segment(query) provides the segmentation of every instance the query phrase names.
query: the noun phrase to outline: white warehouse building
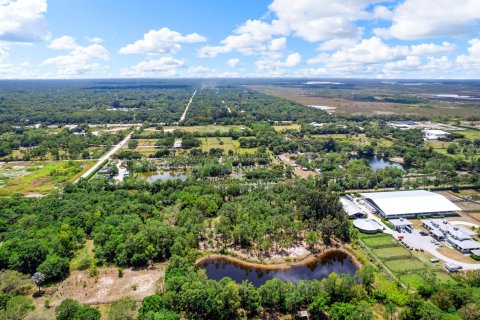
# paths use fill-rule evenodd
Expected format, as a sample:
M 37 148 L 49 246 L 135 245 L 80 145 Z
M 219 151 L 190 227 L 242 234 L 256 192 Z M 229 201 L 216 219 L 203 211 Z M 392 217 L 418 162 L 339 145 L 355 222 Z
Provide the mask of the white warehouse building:
M 461 209 L 445 197 L 439 194 L 423 190 L 416 190 L 414 191 L 403 191 L 383 192 L 361 193 L 365 205 L 383 217 L 388 219 L 407 218 L 422 216 L 445 215 L 456 215 Z

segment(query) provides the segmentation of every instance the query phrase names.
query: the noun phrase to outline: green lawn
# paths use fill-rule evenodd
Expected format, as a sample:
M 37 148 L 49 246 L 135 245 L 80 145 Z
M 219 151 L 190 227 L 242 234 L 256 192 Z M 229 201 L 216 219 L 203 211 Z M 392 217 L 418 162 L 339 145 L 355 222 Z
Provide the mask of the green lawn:
M 396 247 L 400 246 L 398 242 L 391 236 L 386 234 L 381 234 L 379 235 L 362 235 L 361 238 L 365 244 L 373 249 L 376 247 L 380 246 L 384 246 L 391 245 L 392 247 Z
M 424 276 L 418 273 L 412 273 L 414 274 L 410 274 L 402 275 L 399 277 L 402 282 L 407 285 L 411 288 L 416 289 L 423 285 L 425 285 L 425 280 Z
M 386 261 L 385 264 L 391 271 L 396 272 L 401 272 L 407 270 L 413 270 L 418 269 L 425 268 L 425 265 L 420 261 L 415 258 L 411 258 L 413 259 L 407 259 L 390 261 Z
M 393 247 L 377 249 L 373 249 L 373 251 L 378 257 L 382 259 L 394 257 L 399 257 L 406 256 L 410 255 L 410 252 L 406 249 L 403 247 L 399 246 L 397 247 Z

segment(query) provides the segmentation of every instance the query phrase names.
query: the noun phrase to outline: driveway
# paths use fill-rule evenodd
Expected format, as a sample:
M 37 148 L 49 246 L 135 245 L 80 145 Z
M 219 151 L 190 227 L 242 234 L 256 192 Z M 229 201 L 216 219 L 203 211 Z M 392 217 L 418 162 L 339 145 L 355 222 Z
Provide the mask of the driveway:
M 404 236 L 403 242 L 412 247 L 422 249 L 427 252 L 439 259 L 445 262 L 452 263 L 463 267 L 464 270 L 480 270 L 480 264 L 470 264 L 459 262 L 455 260 L 445 256 L 437 251 L 437 246 L 431 242 L 434 238 L 428 235 L 424 236 L 420 235 L 420 231 L 416 229 L 412 229 L 412 233 L 401 233 L 402 236 Z

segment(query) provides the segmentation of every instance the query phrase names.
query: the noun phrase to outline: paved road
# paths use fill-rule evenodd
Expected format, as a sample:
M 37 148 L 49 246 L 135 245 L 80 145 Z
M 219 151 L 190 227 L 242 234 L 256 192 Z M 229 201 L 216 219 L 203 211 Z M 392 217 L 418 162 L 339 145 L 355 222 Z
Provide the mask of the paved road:
M 115 153 L 125 145 L 127 144 L 131 137 L 131 134 L 128 134 L 122 141 L 115 146 L 108 152 L 100 158 L 98 160 L 95 164 L 94 166 L 93 166 L 83 174 L 80 178 L 75 181 L 75 183 L 79 181 L 79 180 L 83 178 L 87 178 L 90 174 L 99 168 L 106 159 L 108 159 Z
M 183 121 L 184 121 L 185 118 L 189 108 L 192 102 L 195 95 L 196 95 L 197 91 L 195 90 L 186 107 L 179 121 L 178 121 L 179 123 Z
M 437 246 L 430 241 L 434 238 L 430 236 L 424 236 L 420 235 L 419 230 L 415 229 L 410 233 L 404 233 L 400 234 L 404 237 L 403 241 L 410 246 L 422 249 L 427 252 L 439 259 L 443 261 L 455 264 L 463 267 L 464 270 L 480 270 L 480 264 L 473 264 L 463 263 L 450 258 L 444 255 L 437 251 Z

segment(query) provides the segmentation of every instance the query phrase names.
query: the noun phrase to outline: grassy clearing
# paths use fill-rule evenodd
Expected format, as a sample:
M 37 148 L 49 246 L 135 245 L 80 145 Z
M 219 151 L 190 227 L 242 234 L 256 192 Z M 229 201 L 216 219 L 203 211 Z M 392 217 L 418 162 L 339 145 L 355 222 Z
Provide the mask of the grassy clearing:
M 420 261 L 416 259 L 401 259 L 403 260 L 386 261 L 385 264 L 390 270 L 397 273 L 397 272 L 401 272 L 409 270 L 413 270 L 425 268 L 425 265 Z
M 418 273 L 411 273 L 413 274 L 409 274 L 401 275 L 400 278 L 401 281 L 406 284 L 411 288 L 416 289 L 425 284 L 425 280 L 424 276 Z
M 377 249 L 373 249 L 373 251 L 378 257 L 382 259 L 389 258 L 406 256 L 411 255 L 409 251 L 403 247 L 398 246 L 400 247 L 393 247 Z
M 238 131 L 240 131 L 243 126 L 239 125 L 207 125 L 205 126 L 169 126 L 163 127 L 164 131 L 169 130 L 177 130 L 191 133 L 195 132 L 202 133 L 213 133 L 217 131 L 222 132 L 220 133 L 225 133 L 232 129 Z
M 241 154 L 250 153 L 255 153 L 257 150 L 257 148 L 241 148 L 238 140 L 234 140 L 230 137 L 214 138 L 210 137 L 208 138 L 204 138 L 200 139 L 202 143 L 201 147 L 203 151 L 208 151 L 213 148 L 218 148 L 223 149 L 226 153 L 230 150 Z
M 365 244 L 373 249 L 376 247 L 383 246 L 399 247 L 400 246 L 396 240 L 389 235 L 385 234 L 382 234 L 378 235 L 362 235 L 362 239 Z
M 291 124 L 287 125 L 277 125 L 273 126 L 274 130 L 278 132 L 281 132 L 287 130 L 295 130 L 299 131 L 301 129 L 301 125 L 297 124 Z
M 17 193 L 25 195 L 44 195 L 58 188 L 65 183 L 74 181 L 78 177 L 92 165 L 94 164 L 94 161 L 87 161 L 83 162 L 75 161 L 63 161 L 61 162 L 29 162 L 10 164 L 4 165 L 0 170 L 0 181 L 4 182 L 0 186 L 0 196 L 10 196 Z
M 70 265 L 70 269 L 71 271 L 76 270 L 83 270 L 87 269 L 91 267 L 94 260 L 94 245 L 93 240 L 86 240 L 84 247 L 76 252 L 74 257 L 71 261 Z
M 159 140 L 157 139 L 137 139 L 139 147 L 140 146 L 155 146 L 156 142 Z
M 465 130 L 463 131 L 459 131 L 459 133 L 465 136 L 465 138 L 472 140 L 479 139 L 480 139 L 480 131 L 474 130 Z

